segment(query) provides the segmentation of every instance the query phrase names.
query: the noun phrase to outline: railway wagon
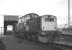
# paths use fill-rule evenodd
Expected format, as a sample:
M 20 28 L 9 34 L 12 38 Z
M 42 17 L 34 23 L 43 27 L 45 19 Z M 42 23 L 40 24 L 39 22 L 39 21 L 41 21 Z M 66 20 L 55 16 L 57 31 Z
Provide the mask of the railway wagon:
M 21 38 L 30 39 L 36 41 L 42 42 L 43 43 L 52 42 L 52 40 L 53 40 L 55 35 L 58 33 L 57 28 L 57 20 L 55 16 L 51 15 L 47 15 L 39 16 L 40 15 L 33 13 L 29 13 L 31 14 L 28 14 L 22 17 L 21 17 L 20 21 L 21 20 L 19 23 L 18 22 L 14 28 L 15 34 L 16 37 Z

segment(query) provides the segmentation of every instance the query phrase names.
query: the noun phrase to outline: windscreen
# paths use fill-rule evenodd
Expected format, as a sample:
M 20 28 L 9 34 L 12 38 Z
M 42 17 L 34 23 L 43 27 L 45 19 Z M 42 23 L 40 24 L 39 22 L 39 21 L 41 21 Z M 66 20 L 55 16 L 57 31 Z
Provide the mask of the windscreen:
M 45 21 L 48 22 L 49 21 L 50 22 L 54 22 L 54 18 L 45 18 Z

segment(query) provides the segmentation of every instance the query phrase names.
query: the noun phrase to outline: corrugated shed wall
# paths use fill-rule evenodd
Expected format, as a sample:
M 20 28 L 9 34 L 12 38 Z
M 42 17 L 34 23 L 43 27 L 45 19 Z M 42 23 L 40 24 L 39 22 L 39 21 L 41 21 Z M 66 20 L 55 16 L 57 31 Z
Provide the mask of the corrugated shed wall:
M 14 15 L 4 15 L 4 21 L 18 21 L 18 17 L 20 16 Z

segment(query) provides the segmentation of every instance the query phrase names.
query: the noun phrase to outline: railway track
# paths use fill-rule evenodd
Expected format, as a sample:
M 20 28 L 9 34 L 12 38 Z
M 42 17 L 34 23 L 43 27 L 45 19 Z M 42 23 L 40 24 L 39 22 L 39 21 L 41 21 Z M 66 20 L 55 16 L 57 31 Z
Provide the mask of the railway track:
M 64 45 L 65 44 L 53 43 L 48 43 L 44 44 L 36 41 L 36 42 L 32 40 L 29 40 L 28 38 L 28 41 L 34 42 L 35 43 L 41 47 L 47 47 L 56 48 L 56 50 L 72 50 L 72 46 Z M 60 35 L 63 37 L 59 37 L 64 39 L 58 39 L 62 41 L 67 41 L 69 38 L 70 40 L 69 41 L 72 42 L 71 38 L 72 40 L 72 37 L 71 36 L 65 35 Z M 21 43 L 23 41 L 18 41 Z M 26 40 L 27 40 L 27 39 L 24 39 Z M 22 40 L 22 39 L 21 38 L 21 40 Z
M 27 40 L 37 44 L 38 45 L 42 48 L 45 47 L 43 48 L 47 47 L 45 48 L 49 47 L 54 48 L 57 50 L 72 50 L 72 46 L 69 46 L 56 43 L 48 43 L 44 44 L 36 41 L 37 42 L 35 42 L 31 40 Z M 22 42 L 21 40 L 20 43 Z
M 46 47 L 52 47 L 57 49 L 58 50 L 72 50 L 72 46 L 63 45 L 61 44 L 51 43 L 45 44 Z
M 49 43 L 49 45 L 47 46 L 55 47 L 60 50 L 72 50 L 72 46 L 63 45 L 61 44 L 53 43 Z

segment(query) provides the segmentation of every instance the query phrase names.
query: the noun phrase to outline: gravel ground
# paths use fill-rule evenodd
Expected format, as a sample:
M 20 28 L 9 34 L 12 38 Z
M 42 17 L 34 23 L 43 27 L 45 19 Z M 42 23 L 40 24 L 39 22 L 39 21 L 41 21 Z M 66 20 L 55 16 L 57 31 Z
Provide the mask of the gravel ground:
M 49 47 L 45 47 L 37 44 L 37 43 L 32 42 L 32 41 L 25 40 L 24 39 L 22 43 L 18 43 L 16 38 L 15 38 L 12 36 L 6 36 L 4 37 L 0 37 L 5 45 L 6 46 L 6 50 L 56 50 L 56 48 Z

